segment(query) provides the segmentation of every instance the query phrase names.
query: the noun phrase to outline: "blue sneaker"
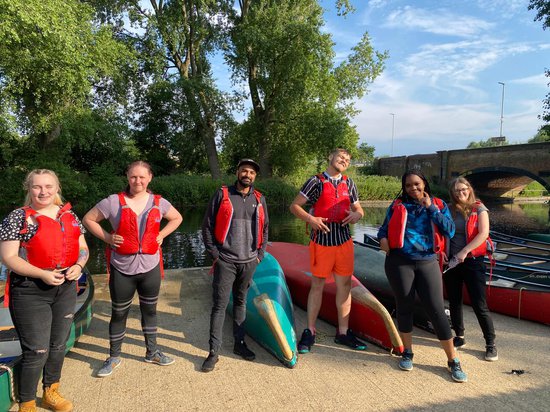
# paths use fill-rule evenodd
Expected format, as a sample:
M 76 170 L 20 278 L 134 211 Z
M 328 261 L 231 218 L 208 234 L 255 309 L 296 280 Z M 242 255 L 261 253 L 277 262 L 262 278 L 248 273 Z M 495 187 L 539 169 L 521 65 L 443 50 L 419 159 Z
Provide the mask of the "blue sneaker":
M 109 357 L 104 363 L 97 373 L 96 377 L 105 377 L 111 375 L 114 369 L 118 367 L 121 363 L 122 359 L 119 357 Z
M 148 355 L 147 354 L 143 361 L 150 363 L 154 363 L 161 366 L 167 366 L 172 364 L 176 361 L 174 359 L 168 356 L 163 354 L 160 350 L 158 350 L 153 353 L 154 354 Z
M 451 361 L 448 361 L 448 368 L 451 373 L 451 376 L 454 381 L 462 383 L 467 381 L 467 374 L 463 371 L 462 371 L 460 363 L 458 359 L 459 358 L 455 358 Z
M 407 371 L 411 371 L 413 368 L 413 359 L 414 355 L 412 351 L 406 349 L 403 353 L 398 365 L 401 370 Z
M 300 340 L 298 344 L 298 352 L 301 354 L 309 353 L 311 349 L 315 342 L 315 334 L 313 334 L 309 328 L 306 328 L 303 332 Z

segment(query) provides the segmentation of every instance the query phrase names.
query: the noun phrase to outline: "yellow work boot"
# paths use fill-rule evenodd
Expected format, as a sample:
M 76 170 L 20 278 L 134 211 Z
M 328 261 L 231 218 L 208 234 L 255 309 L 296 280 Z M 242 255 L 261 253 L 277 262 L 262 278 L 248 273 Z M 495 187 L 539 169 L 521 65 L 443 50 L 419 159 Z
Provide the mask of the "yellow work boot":
M 42 407 L 50 409 L 57 412 L 70 412 L 73 410 L 73 406 L 72 402 L 66 399 L 58 392 L 59 386 L 59 382 L 53 384 L 49 387 L 45 387 L 42 398 Z
M 21 412 L 37 412 L 36 403 L 35 399 L 30 401 L 28 401 L 19 403 L 19 407 L 18 411 Z

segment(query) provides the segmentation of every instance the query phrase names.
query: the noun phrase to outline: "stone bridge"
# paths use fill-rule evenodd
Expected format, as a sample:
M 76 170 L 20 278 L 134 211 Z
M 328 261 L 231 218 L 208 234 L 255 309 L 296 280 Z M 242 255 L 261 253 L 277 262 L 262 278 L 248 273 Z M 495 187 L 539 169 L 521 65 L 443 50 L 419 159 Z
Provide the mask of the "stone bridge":
M 377 169 L 381 175 L 400 176 L 408 169 L 420 169 L 430 181 L 446 185 L 453 177 L 462 176 L 467 177 L 478 192 L 483 195 L 496 197 L 510 195 L 518 192 L 533 180 L 538 181 L 550 192 L 550 142 L 500 146 L 486 148 L 453 150 L 449 151 L 441 151 L 437 153 L 385 158 L 377 159 Z

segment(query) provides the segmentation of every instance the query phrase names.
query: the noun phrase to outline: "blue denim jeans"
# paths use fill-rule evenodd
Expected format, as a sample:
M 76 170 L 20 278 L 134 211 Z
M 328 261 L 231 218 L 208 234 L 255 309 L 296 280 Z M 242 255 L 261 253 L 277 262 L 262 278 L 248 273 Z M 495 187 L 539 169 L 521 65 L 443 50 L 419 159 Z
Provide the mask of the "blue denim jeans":
M 21 372 L 19 378 L 19 395 L 21 402 L 35 400 L 37 387 L 41 373 L 43 377 L 43 386 L 50 386 L 60 380 L 70 328 L 73 321 L 77 294 L 75 281 L 67 281 L 59 286 L 50 286 L 38 279 L 12 274 L 11 280 L 10 303 L 10 313 L 16 330 L 18 334 L 22 351 Z

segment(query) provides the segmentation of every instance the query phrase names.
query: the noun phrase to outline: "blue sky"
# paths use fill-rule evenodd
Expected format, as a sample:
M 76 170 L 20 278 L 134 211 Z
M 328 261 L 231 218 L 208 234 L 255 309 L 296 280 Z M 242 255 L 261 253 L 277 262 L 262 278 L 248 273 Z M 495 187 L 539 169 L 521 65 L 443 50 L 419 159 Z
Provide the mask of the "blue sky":
M 326 10 L 326 31 L 332 34 L 338 59 L 342 60 L 359 40 L 364 32 L 368 31 L 375 49 L 388 51 L 390 56 L 383 74 L 370 86 L 368 95 L 355 103 L 361 112 L 353 121 L 360 135 L 360 141 L 376 147 L 375 156 L 391 155 L 392 119 L 394 114 L 393 156 L 464 148 L 472 141 L 484 140 L 500 134 L 502 93 L 504 83 L 503 135 L 512 143 L 525 142 L 535 134 L 543 122 L 536 117 L 542 113 L 542 101 L 550 90 L 543 70 L 550 67 L 550 31 L 542 30 L 542 23 L 532 21 L 536 13 L 527 10 L 528 0 L 442 0 L 438 1 L 352 0 L 357 10 L 354 14 L 345 18 L 336 16 L 334 9 L 335 0 L 321 0 Z

